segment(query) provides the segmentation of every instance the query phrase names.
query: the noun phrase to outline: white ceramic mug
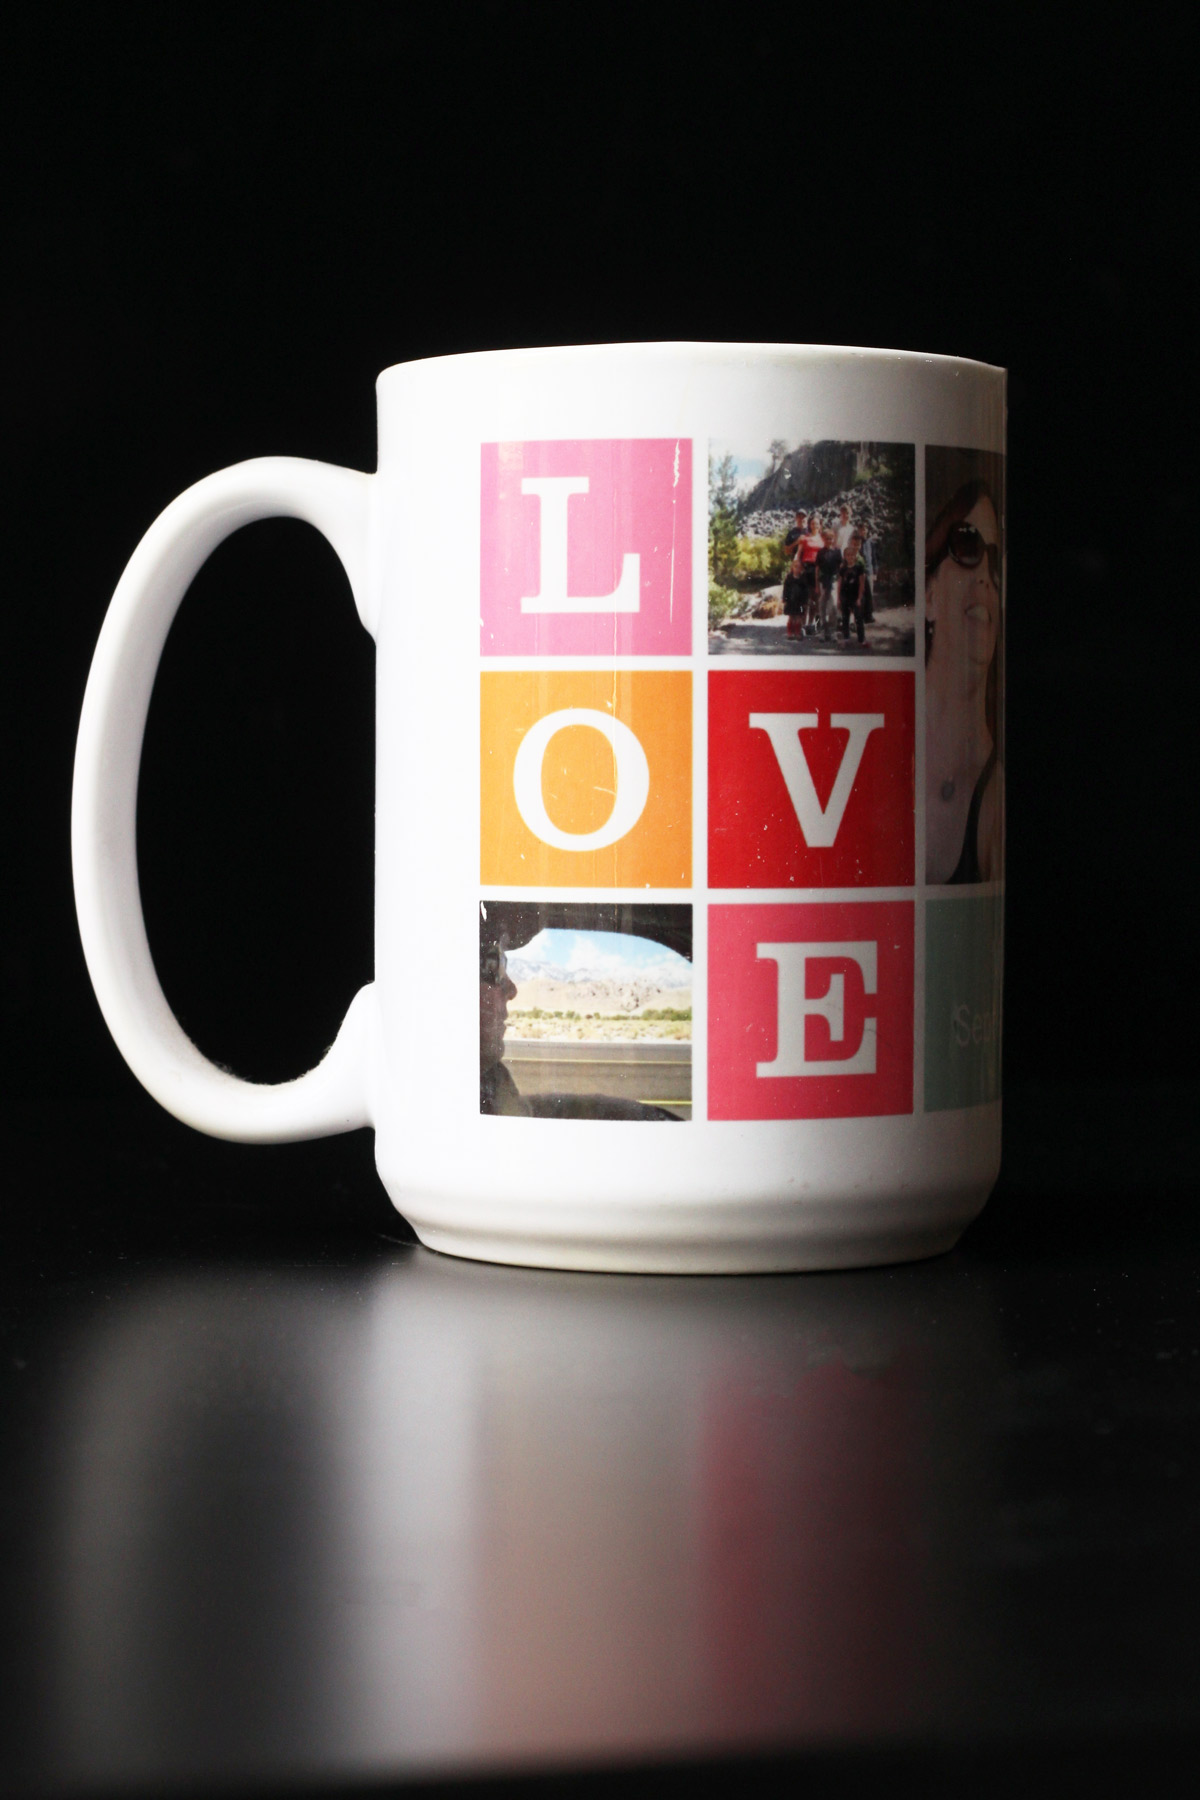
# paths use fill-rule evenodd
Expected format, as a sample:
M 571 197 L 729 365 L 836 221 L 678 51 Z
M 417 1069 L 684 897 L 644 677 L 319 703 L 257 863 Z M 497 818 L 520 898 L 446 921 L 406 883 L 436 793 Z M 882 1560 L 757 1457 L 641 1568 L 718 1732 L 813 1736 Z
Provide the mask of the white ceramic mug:
M 983 1204 L 998 1172 L 1003 823 L 1003 372 L 979 363 L 906 353 L 808 347 L 666 344 L 494 352 L 394 366 L 379 378 L 379 470 L 374 476 L 290 458 L 256 459 L 198 481 L 153 523 L 122 576 L 101 633 L 84 702 L 75 769 L 73 848 L 78 916 L 91 979 L 116 1043 L 146 1088 L 182 1120 L 220 1137 L 269 1143 L 373 1125 L 381 1180 L 426 1245 L 465 1256 L 559 1267 L 683 1272 L 823 1268 L 918 1257 L 949 1248 Z M 279 1086 L 249 1084 L 207 1062 L 178 1027 L 156 979 L 138 899 L 134 816 L 141 740 L 158 659 L 178 602 L 214 545 L 241 525 L 274 514 L 309 520 L 337 549 L 378 652 L 376 979 L 353 999 L 335 1044 L 314 1070 Z M 444 545 L 458 538 L 464 554 L 448 581 Z M 479 498 L 464 532 L 462 495 Z

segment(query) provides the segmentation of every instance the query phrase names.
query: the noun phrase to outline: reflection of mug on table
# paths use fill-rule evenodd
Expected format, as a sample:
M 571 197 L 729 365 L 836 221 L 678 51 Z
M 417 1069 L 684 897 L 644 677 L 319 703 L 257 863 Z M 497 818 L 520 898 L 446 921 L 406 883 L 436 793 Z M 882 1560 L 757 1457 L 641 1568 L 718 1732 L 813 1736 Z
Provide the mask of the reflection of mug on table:
M 46 1359 L 56 1393 L 53 1450 L 29 1461 L 41 1516 L 35 1542 L 45 1560 L 26 1636 L 55 1650 L 31 1661 L 36 1701 L 17 1737 L 33 1743 L 54 1790 L 160 1791 L 166 1786 L 294 1785 L 296 1769 L 381 1782 L 596 1756 L 729 1752 L 852 1735 L 867 1742 L 951 1728 L 961 1716 L 963 1670 L 989 1641 L 1004 1582 L 978 1555 L 972 1526 L 985 1495 L 1000 1348 L 987 1274 L 940 1262 L 905 1274 L 680 1282 L 535 1273 L 431 1257 L 418 1249 L 342 1268 L 204 1267 L 136 1278 L 73 1320 L 69 1352 Z

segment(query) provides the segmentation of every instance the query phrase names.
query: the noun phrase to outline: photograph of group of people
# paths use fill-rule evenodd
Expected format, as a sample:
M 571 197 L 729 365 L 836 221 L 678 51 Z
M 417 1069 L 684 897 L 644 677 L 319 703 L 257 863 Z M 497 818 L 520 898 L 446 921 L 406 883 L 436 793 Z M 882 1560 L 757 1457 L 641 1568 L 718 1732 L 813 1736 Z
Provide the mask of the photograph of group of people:
M 709 654 L 816 656 L 833 654 L 911 656 L 915 654 L 916 622 L 914 593 L 915 449 L 913 445 L 831 440 L 803 442 L 790 450 L 784 440 L 774 440 L 763 456 L 735 446 L 713 446 L 710 458 L 709 553 Z
M 866 644 L 866 624 L 873 621 L 873 581 L 875 570 L 875 546 L 868 523 L 852 521 L 848 504 L 841 505 L 837 526 L 823 525 L 815 511 L 811 519 L 804 509 L 796 510 L 795 521 L 784 540 L 784 551 L 790 555 L 781 593 L 787 636 L 792 639 L 820 635 L 826 643 L 833 643 L 836 634 L 850 642 L 852 621 L 858 646 Z
M 1004 790 L 1003 763 L 1003 458 L 994 453 L 930 446 L 926 449 L 926 518 L 924 627 L 926 748 L 925 779 L 926 882 L 954 886 L 1002 879 Z

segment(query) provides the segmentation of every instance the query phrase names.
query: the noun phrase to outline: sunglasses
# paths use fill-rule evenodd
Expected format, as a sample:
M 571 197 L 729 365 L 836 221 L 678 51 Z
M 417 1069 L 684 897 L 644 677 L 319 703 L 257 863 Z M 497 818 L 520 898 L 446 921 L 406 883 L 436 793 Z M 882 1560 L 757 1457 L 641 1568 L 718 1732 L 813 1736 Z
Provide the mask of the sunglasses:
M 488 985 L 499 986 L 504 981 L 507 971 L 507 961 L 504 951 L 496 944 L 480 946 L 480 980 Z
M 976 527 L 966 523 L 958 523 L 951 531 L 947 540 L 947 551 L 951 558 L 961 566 L 972 569 L 978 567 L 986 554 L 990 577 L 998 589 L 1000 584 L 1001 554 L 998 544 L 986 542 Z

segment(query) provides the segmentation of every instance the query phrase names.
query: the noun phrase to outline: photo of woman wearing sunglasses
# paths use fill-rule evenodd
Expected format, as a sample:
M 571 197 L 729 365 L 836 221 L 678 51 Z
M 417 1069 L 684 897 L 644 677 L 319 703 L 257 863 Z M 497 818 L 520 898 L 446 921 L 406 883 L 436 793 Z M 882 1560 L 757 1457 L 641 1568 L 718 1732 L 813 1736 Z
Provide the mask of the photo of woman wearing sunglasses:
M 930 884 L 955 885 L 996 881 L 1002 874 L 1003 830 L 1002 699 L 1001 666 L 1002 632 L 1001 459 L 977 453 L 929 448 L 927 455 L 927 518 L 925 577 L 926 747 L 926 879 Z M 951 479 L 956 483 L 941 505 Z

